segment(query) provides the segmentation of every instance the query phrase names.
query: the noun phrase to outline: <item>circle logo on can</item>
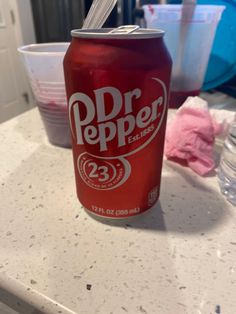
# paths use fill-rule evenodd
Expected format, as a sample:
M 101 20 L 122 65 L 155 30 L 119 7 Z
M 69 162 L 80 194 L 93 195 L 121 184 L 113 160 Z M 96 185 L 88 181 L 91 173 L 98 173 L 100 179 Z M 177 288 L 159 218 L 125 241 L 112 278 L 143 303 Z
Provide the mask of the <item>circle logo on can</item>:
M 129 162 L 125 159 L 121 157 L 107 160 L 97 157 L 85 152 L 80 155 L 77 160 L 77 165 L 79 173 L 83 181 L 89 186 L 95 189 L 102 190 L 108 190 L 116 188 L 123 184 L 128 178 L 131 172 L 131 168 Z
M 115 170 L 112 168 L 113 162 L 110 161 L 113 158 L 125 157 L 134 154 L 149 144 L 154 138 L 162 125 L 167 107 L 167 92 L 166 87 L 163 81 L 157 78 L 153 77 L 154 78 L 142 80 L 141 86 L 128 91 L 121 91 L 116 87 L 108 86 L 93 90 L 90 95 L 81 92 L 75 93 L 69 98 L 69 113 L 71 132 L 77 145 L 86 146 L 86 150 L 90 152 L 93 156 L 106 158 L 108 159 L 111 164 L 104 164 L 103 167 L 108 167 L 110 172 Z

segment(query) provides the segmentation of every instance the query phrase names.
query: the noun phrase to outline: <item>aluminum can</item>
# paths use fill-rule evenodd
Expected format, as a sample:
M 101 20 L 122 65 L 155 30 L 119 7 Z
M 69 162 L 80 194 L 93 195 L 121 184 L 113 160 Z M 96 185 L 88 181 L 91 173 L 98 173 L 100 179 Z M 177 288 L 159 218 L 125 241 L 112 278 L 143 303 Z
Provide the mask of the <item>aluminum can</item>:
M 64 68 L 72 142 L 75 175 L 78 199 L 85 208 L 91 213 L 108 218 L 124 218 L 139 214 L 154 206 L 159 197 L 165 132 L 168 103 L 169 86 L 171 70 L 171 59 L 163 41 L 164 32 L 160 30 L 142 29 L 135 29 L 127 32 L 124 26 L 123 31 L 118 29 L 78 30 L 71 31 L 72 40 L 64 59 Z

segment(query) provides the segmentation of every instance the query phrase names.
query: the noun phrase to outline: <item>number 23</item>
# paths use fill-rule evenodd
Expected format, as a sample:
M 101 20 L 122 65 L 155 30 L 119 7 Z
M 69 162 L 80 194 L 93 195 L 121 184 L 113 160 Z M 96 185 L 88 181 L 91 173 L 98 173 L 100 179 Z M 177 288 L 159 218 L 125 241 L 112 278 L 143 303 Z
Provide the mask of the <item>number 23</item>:
M 89 177 L 92 178 L 98 178 L 98 181 L 103 182 L 108 180 L 109 179 L 108 168 L 109 167 L 103 166 L 98 166 L 95 162 L 91 162 L 87 165 L 90 167 L 92 167 L 92 169 L 89 174 Z

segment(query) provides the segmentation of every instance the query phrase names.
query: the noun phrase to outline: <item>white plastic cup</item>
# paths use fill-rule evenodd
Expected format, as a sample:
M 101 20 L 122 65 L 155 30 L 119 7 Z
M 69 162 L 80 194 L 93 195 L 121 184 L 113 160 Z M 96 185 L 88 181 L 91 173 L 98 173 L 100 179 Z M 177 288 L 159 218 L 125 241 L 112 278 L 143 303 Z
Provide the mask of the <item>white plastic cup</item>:
M 63 66 L 63 58 L 70 43 L 45 43 L 43 44 L 34 44 L 25 46 L 18 48 L 27 72 L 31 87 L 39 109 L 46 131 L 49 141 L 55 145 L 65 147 L 71 147 L 71 143 L 69 125 L 64 77 Z
M 207 67 L 212 46 L 217 26 L 221 18 L 222 13 L 225 8 L 224 6 L 210 5 L 159 5 L 154 5 L 150 6 L 144 5 L 144 11 L 146 24 L 148 28 L 162 28 L 165 32 L 164 39 L 173 61 L 171 84 L 171 92 L 170 107 L 178 107 L 189 96 L 197 96 L 203 84 L 204 77 Z

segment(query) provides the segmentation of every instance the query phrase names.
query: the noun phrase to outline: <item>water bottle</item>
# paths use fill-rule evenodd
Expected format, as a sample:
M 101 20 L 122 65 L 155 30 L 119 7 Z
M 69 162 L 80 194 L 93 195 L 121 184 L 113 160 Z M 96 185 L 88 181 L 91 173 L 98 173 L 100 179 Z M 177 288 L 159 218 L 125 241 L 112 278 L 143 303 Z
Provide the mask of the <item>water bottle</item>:
M 236 206 L 236 121 L 234 121 L 230 126 L 227 138 L 226 138 L 221 156 L 220 165 L 219 165 L 217 174 L 218 176 L 218 180 L 222 194 L 224 194 L 230 203 L 231 203 Z

